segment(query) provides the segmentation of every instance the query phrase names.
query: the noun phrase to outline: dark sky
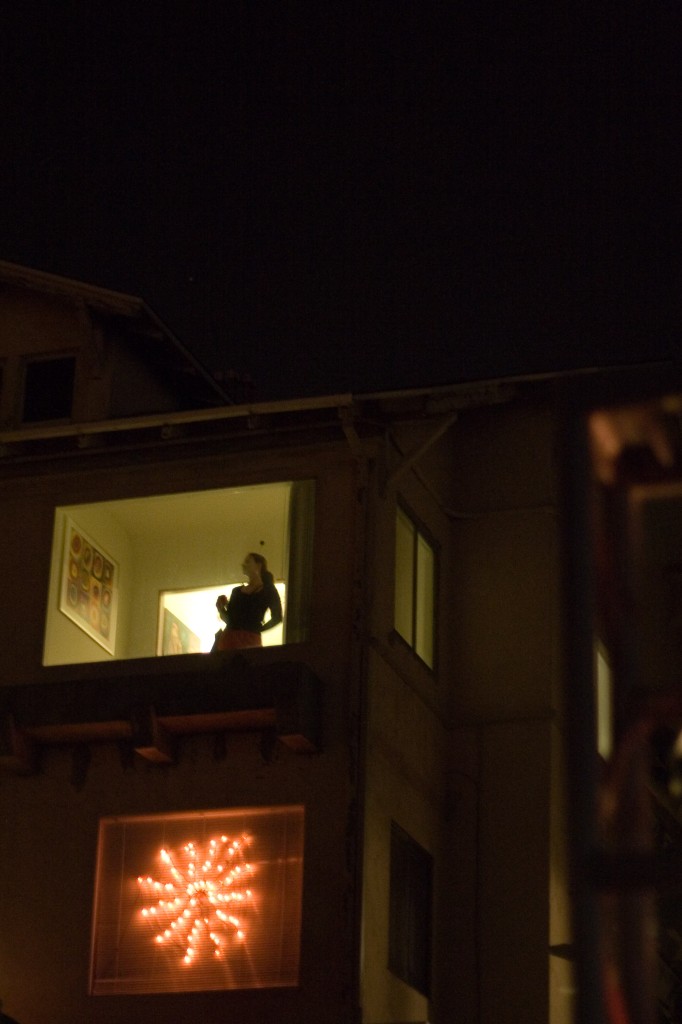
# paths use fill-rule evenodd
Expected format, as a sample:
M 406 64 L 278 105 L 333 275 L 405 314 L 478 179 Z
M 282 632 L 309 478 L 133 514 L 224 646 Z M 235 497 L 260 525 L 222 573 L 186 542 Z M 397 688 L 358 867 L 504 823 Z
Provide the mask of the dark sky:
M 181 2 L 27 2 L 4 12 L 0 46 L 1 211 L 0 257 L 142 296 L 208 366 L 251 373 L 262 395 L 381 389 L 660 357 L 679 352 L 680 133 L 682 124 L 682 7 L 679 0 L 527 4 L 368 0 L 364 3 Z

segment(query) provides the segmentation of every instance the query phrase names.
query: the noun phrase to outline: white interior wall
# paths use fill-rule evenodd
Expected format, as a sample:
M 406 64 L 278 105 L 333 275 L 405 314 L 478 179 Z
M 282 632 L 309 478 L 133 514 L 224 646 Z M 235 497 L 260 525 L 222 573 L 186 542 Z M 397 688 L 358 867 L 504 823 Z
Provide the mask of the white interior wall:
M 57 510 L 54 523 L 52 563 L 49 586 L 43 664 L 48 665 L 111 660 L 112 655 L 59 610 L 59 596 L 66 515 L 71 516 L 76 524 L 118 562 L 119 578 L 118 610 L 114 658 L 127 658 L 130 611 L 131 582 L 133 575 L 133 550 L 129 533 L 111 511 L 111 504 L 104 503 Z

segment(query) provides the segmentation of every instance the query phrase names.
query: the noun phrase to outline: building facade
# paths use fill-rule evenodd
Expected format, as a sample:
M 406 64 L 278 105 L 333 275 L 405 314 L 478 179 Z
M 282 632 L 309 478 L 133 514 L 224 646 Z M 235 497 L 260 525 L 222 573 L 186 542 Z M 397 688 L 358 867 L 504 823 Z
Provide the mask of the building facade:
M 160 1013 L 171 1020 L 351 1024 L 569 1021 L 572 1001 L 569 964 L 549 950 L 570 940 L 563 827 L 556 472 L 551 395 L 542 382 L 515 382 L 253 404 L 233 403 L 140 301 L 5 265 L 0 268 L 0 495 L 4 629 L 0 655 L 0 907 L 0 989 L 7 1011 L 24 1023 L 141 1021 Z M 263 648 L 211 653 L 216 595 L 241 583 L 241 561 L 252 550 L 265 556 L 284 601 L 284 627 L 264 633 Z

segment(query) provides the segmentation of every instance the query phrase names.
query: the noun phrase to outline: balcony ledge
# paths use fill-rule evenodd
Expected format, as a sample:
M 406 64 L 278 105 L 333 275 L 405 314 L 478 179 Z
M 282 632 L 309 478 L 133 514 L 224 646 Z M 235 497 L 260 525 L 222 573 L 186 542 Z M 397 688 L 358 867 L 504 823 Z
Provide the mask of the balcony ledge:
M 313 753 L 320 749 L 321 682 L 304 662 L 286 661 L 259 663 L 240 654 L 181 656 L 111 663 L 62 667 L 46 670 L 47 682 L 0 688 L 0 768 L 24 775 L 36 772 L 40 747 L 62 744 L 85 744 L 126 741 L 139 756 L 159 764 L 175 761 L 178 737 L 201 734 L 258 731 L 274 734 L 280 741 L 299 753 Z

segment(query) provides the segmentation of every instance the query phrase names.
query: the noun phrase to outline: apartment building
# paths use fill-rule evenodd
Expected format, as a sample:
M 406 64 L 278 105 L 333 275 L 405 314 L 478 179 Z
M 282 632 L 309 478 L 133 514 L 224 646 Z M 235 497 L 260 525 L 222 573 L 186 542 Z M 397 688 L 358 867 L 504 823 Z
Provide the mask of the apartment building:
M 227 395 L 140 300 L 2 263 L 0 270 L 0 574 L 4 590 L 0 674 L 0 997 L 21 1024 L 141 1022 L 160 1015 L 174 1021 L 343 1024 L 566 1022 L 572 1011 L 571 963 L 549 951 L 570 942 L 563 815 L 558 526 L 552 390 L 547 381 L 511 381 L 252 404 Z M 282 625 L 263 633 L 263 647 L 212 653 L 217 595 L 240 585 L 247 552 L 265 556 L 285 608 Z

